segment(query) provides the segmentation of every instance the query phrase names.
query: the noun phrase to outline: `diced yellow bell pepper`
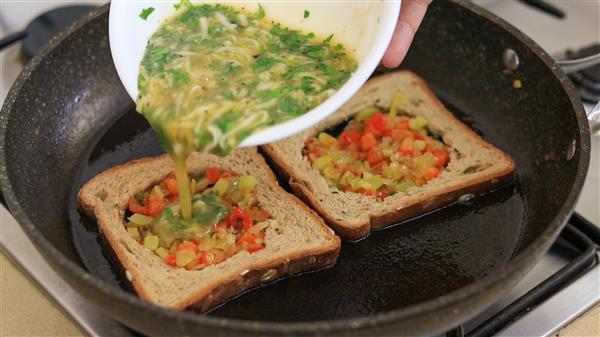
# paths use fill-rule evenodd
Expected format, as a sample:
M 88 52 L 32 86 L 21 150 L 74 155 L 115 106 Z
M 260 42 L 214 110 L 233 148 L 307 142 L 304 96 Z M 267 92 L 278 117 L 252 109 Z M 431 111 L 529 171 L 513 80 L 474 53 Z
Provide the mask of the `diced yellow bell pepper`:
M 216 192 L 221 196 L 225 194 L 229 190 L 230 184 L 229 179 L 227 178 L 222 178 L 217 181 L 217 183 L 213 186 L 212 190 Z
M 332 159 L 330 156 L 326 155 L 325 155 L 321 157 L 320 157 L 315 160 L 313 164 L 318 170 L 322 170 L 326 167 L 332 164 Z
M 131 236 L 133 238 L 137 241 L 140 241 L 141 239 L 138 229 L 139 228 L 134 227 L 130 227 L 126 229 L 128 230 L 127 231 Z
M 372 174 L 366 171 L 363 175 L 363 188 L 372 190 L 376 190 L 380 188 L 383 184 L 383 182 L 380 176 Z
M 415 140 L 413 144 L 414 149 L 418 151 L 423 151 L 426 149 L 427 145 L 426 141 L 422 140 Z
M 393 97 L 390 105 L 389 114 L 391 116 L 393 116 L 397 114 L 399 106 L 405 102 L 406 100 L 406 94 L 400 91 L 398 91 Z
M 377 112 L 379 112 L 379 108 L 373 106 L 369 106 L 362 109 L 355 115 L 354 119 L 357 120 L 364 120 L 370 118 L 371 116 Z
M 145 247 L 153 251 L 157 249 L 159 246 L 159 237 L 155 235 L 148 235 L 144 238 L 143 243 L 144 247 Z
M 155 252 L 159 257 L 164 259 L 168 254 L 169 256 L 169 250 L 166 250 L 168 249 L 162 247 L 158 247 L 155 251 Z
M 135 213 L 127 219 L 132 223 L 138 226 L 146 226 L 150 224 L 153 220 L 153 218 L 145 215 Z
M 428 122 L 426 118 L 422 116 L 417 116 L 415 117 L 410 119 L 409 123 L 409 127 L 413 130 L 420 130 L 427 126 Z
M 337 139 L 334 137 L 325 132 L 321 132 L 318 136 L 318 139 L 321 144 L 326 146 L 330 146 L 335 144 L 337 143 Z
M 243 176 L 239 176 L 239 183 L 238 188 L 243 191 L 249 191 L 255 188 L 256 184 L 257 184 L 256 179 L 252 176 L 247 175 Z
M 188 249 L 184 249 L 176 251 L 175 255 L 176 259 L 176 265 L 179 267 L 183 267 L 194 260 L 196 258 L 196 254 L 192 250 Z

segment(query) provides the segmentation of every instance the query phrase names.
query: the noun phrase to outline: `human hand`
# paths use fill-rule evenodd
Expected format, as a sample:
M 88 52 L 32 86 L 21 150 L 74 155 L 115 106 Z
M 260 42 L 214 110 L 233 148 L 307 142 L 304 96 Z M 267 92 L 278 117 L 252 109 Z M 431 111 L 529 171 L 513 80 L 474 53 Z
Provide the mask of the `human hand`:
M 393 36 L 381 62 L 386 68 L 396 68 L 403 60 L 412 42 L 414 35 L 419 27 L 428 7 L 432 0 L 402 0 L 400 15 Z

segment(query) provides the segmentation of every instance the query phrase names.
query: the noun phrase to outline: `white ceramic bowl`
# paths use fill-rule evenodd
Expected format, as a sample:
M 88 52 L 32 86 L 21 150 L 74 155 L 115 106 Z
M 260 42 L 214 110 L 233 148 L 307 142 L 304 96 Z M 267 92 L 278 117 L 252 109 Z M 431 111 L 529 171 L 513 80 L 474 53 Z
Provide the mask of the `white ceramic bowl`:
M 332 113 L 344 103 L 365 83 L 380 61 L 393 34 L 400 10 L 400 0 L 392 1 L 308 1 L 284 0 L 270 1 L 266 0 L 261 2 L 255 1 L 218 1 L 236 7 L 243 7 L 256 11 L 260 2 L 268 17 L 287 26 L 307 32 L 313 32 L 320 36 L 325 37 L 333 33 L 335 40 L 354 50 L 358 63 L 358 68 L 344 85 L 320 105 L 298 117 L 262 130 L 245 139 L 240 146 L 252 146 L 272 142 L 295 134 L 317 123 Z M 112 55 L 118 74 L 130 96 L 135 100 L 138 92 L 137 83 L 140 62 L 143 57 L 147 41 L 156 30 L 163 19 L 175 11 L 173 5 L 180 1 L 148 1 L 114 0 L 110 4 L 109 27 L 109 36 Z M 154 7 L 155 11 L 145 21 L 138 17 L 143 8 Z M 306 9 L 311 15 L 304 20 L 303 15 Z M 198 3 L 211 1 L 192 1 Z

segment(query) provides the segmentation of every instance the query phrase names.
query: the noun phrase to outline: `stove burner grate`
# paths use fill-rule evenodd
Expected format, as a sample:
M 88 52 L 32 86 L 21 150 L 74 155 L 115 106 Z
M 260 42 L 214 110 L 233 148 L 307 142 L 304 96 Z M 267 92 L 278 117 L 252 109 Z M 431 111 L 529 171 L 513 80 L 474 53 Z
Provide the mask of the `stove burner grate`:
M 470 331 L 465 333 L 463 325 L 446 332 L 446 337 L 483 337 L 492 336 L 540 304 L 593 267 L 599 264 L 598 255 L 600 240 L 600 229 L 579 214 L 574 213 L 559 237 L 578 250 L 580 254 L 566 265 L 518 299 Z
M 600 63 L 583 70 L 569 74 L 569 77 L 578 90 L 582 99 L 583 100 L 596 104 L 600 99 Z M 575 51 L 568 50 L 565 54 L 566 58 L 569 60 L 582 58 L 594 55 L 600 53 L 600 44 L 595 44 Z

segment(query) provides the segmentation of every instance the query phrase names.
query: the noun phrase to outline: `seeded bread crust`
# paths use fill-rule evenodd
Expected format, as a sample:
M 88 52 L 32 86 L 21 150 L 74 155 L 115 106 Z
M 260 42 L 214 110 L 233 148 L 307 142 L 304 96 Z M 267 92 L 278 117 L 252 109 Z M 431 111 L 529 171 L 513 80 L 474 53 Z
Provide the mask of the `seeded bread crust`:
M 485 192 L 512 180 L 515 166 L 513 160 L 506 154 L 484 140 L 447 110 L 444 106 L 433 94 L 422 79 L 414 73 L 406 71 L 399 71 L 376 77 L 368 81 L 354 97 L 333 114 L 315 126 L 293 136 L 278 142 L 261 146 L 261 150 L 278 175 L 289 184 L 294 193 L 319 213 L 340 237 L 350 240 L 357 240 L 367 236 L 370 232 L 428 212 L 452 203 L 465 194 Z M 439 177 L 420 187 L 413 187 L 403 193 L 396 193 L 380 201 L 375 198 L 352 192 L 345 192 L 330 186 L 302 153 L 307 140 L 322 131 L 347 121 L 364 107 L 371 106 L 389 107 L 391 99 L 398 90 L 405 93 L 407 99 L 399 107 L 400 112 L 409 116 L 423 115 L 429 122 L 428 127 L 430 131 L 442 137 L 443 141 L 451 147 L 450 161 Z
M 265 249 L 251 254 L 245 251 L 237 253 L 219 264 L 194 271 L 168 266 L 161 259 L 130 236 L 124 226 L 124 214 L 130 197 L 158 183 L 174 170 L 172 162 L 166 155 L 136 160 L 107 170 L 87 182 L 79 192 L 78 200 L 82 209 L 97 220 L 99 228 L 128 275 L 135 290 L 141 298 L 156 304 L 180 310 L 188 307 L 204 311 L 244 291 L 287 275 L 323 268 L 335 264 L 340 248 L 340 239 L 325 224 L 322 219 L 294 196 L 284 191 L 278 184 L 274 175 L 255 148 L 238 149 L 225 158 L 211 155 L 192 154 L 186 162 L 191 175 L 201 175 L 210 165 L 241 175 L 253 175 L 258 181 L 256 189 L 258 204 L 271 215 L 265 235 Z

